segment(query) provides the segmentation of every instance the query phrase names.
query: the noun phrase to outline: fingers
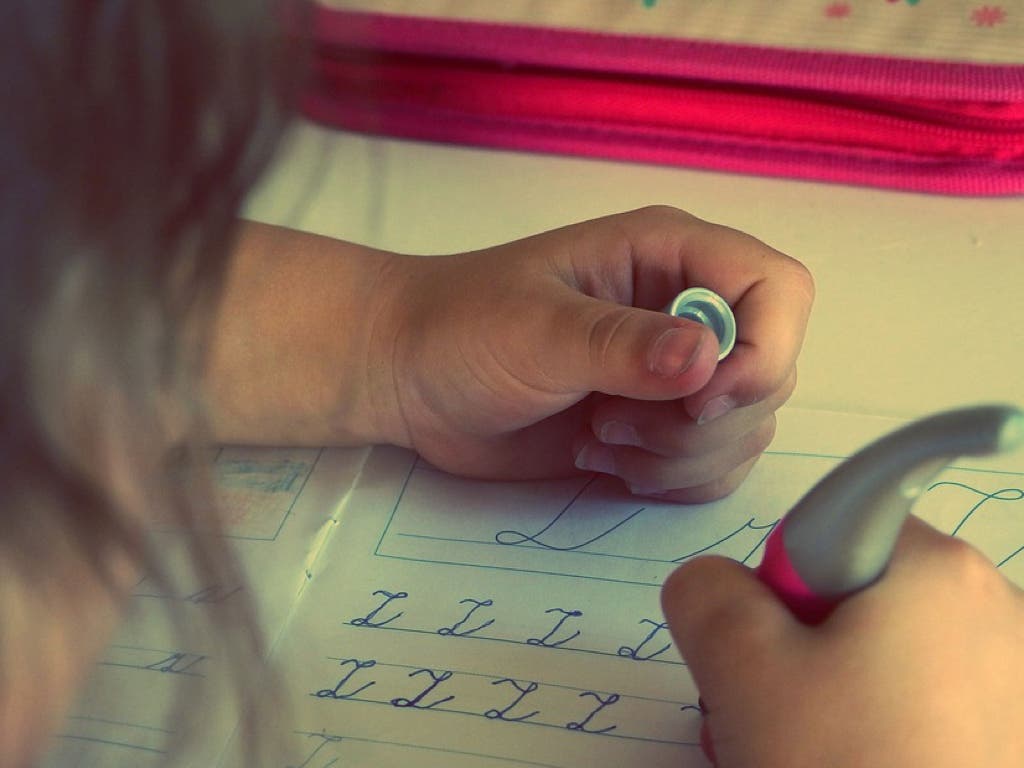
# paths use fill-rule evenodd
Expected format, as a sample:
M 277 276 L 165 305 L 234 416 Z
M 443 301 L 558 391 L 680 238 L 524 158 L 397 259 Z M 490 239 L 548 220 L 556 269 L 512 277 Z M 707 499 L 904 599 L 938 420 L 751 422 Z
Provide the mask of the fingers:
M 695 559 L 681 566 L 665 582 L 661 595 L 662 609 L 675 642 L 711 712 L 715 711 L 719 699 L 742 694 L 764 676 L 763 649 L 782 647 L 789 637 L 804 631 L 774 594 L 745 566 L 725 558 L 708 556 Z
M 890 569 L 897 568 L 914 567 L 912 561 L 925 557 L 938 556 L 943 558 L 949 548 L 958 546 L 957 540 L 942 532 L 915 515 L 909 515 L 900 532 L 894 552 Z
M 605 444 L 635 446 L 665 458 L 686 458 L 716 450 L 760 428 L 788 399 L 796 386 L 796 370 L 792 369 L 789 376 L 780 388 L 768 394 L 761 400 L 750 406 L 733 410 L 712 423 L 699 424 L 685 409 L 680 401 L 660 402 L 644 402 L 620 398 L 610 398 L 593 411 L 591 423 L 595 437 Z
M 674 641 L 699 691 L 702 715 L 701 747 L 714 765 L 818 765 L 822 762 L 778 760 L 772 745 L 779 737 L 792 738 L 777 727 L 780 719 L 788 726 L 789 709 L 779 697 L 789 693 L 792 676 L 808 676 L 808 667 L 793 663 L 794 658 L 802 662 L 809 630 L 795 620 L 778 598 L 747 567 L 727 558 L 706 555 L 687 562 L 670 575 L 661 592 L 662 610 Z
M 742 232 L 709 223 L 669 207 L 650 207 L 569 227 L 545 235 L 544 245 L 552 255 L 549 264 L 567 291 L 537 304 L 536 311 L 546 314 L 548 334 L 561 342 L 550 345 L 559 356 L 546 359 L 556 371 L 570 353 L 576 372 L 572 385 L 646 400 L 692 395 L 685 406 L 695 420 L 715 400 L 709 413 L 720 414 L 729 408 L 755 403 L 782 387 L 794 366 L 802 343 L 814 292 L 813 280 L 803 265 Z M 692 325 L 659 312 L 680 290 L 697 285 L 712 289 L 728 301 L 737 318 L 737 346 L 709 380 L 692 389 L 702 374 L 710 374 L 705 359 L 680 378 L 680 359 L 693 353 Z M 584 354 L 578 352 L 581 338 L 588 340 Z M 665 377 L 677 383 L 674 395 Z
M 698 482 L 691 485 L 658 492 L 647 492 L 640 490 L 641 486 L 637 486 L 632 492 L 638 495 L 651 495 L 660 500 L 682 504 L 702 504 L 718 500 L 730 495 L 739 488 L 760 458 L 759 454 L 739 464 L 734 468 L 709 480 L 705 477 L 702 482 Z
M 737 323 L 737 344 L 732 354 L 718 367 L 712 380 L 687 402 L 687 410 L 696 420 L 714 400 L 711 413 L 719 414 L 731 407 L 741 407 L 758 401 L 782 386 L 794 365 L 802 343 L 814 295 L 813 277 L 800 263 L 742 232 L 706 222 L 671 208 L 659 207 L 638 210 L 610 219 L 622 229 L 634 260 L 633 304 L 653 308 L 664 306 L 680 289 L 700 285 L 721 294 L 732 307 Z M 577 258 L 576 271 L 586 271 L 586 265 Z
M 791 396 L 796 384 L 796 363 L 813 300 L 814 286 L 808 271 L 797 262 L 743 233 L 692 219 L 685 219 L 677 239 L 667 238 L 677 260 L 684 263 L 685 285 L 703 285 L 721 294 L 732 306 L 737 322 L 737 344 L 730 356 L 718 364 L 707 384 L 678 403 L 640 403 L 614 399 L 594 412 L 594 434 L 605 450 L 590 449 L 613 466 L 636 493 L 658 493 L 680 502 L 706 501 L 732 492 L 774 436 L 774 412 Z M 651 242 L 641 252 L 653 262 L 665 258 L 665 246 Z M 655 217 L 678 220 L 668 212 L 658 212 Z M 640 450 L 622 449 L 608 446 L 626 445 Z
M 652 496 L 681 503 L 702 503 L 724 497 L 736 489 L 755 464 L 774 434 L 774 416 L 759 428 L 737 440 L 726 444 L 717 450 L 689 457 L 667 459 L 636 448 L 625 446 L 606 446 L 592 440 L 576 453 L 576 466 L 580 469 L 616 475 L 624 481 L 634 494 Z
M 618 474 L 638 492 L 665 493 L 675 500 L 707 500 L 728 493 L 741 481 L 774 434 L 774 410 L 788 397 L 795 382 L 795 362 L 814 289 L 802 266 L 751 237 L 669 208 L 649 208 L 567 227 L 477 253 L 415 262 L 405 282 L 417 287 L 404 311 L 401 364 L 394 366 L 411 384 L 396 389 L 407 442 L 446 468 L 486 475 L 517 460 L 516 447 L 537 444 L 538 435 L 549 440 L 530 473 L 561 472 L 566 465 Z M 704 284 L 730 301 L 740 323 L 737 348 L 719 364 L 715 334 L 701 325 L 660 311 L 678 291 Z M 591 405 L 606 394 L 612 397 L 594 412 Z M 590 413 L 596 416 L 589 429 L 580 426 Z M 557 418 L 570 410 L 573 418 Z
M 775 412 L 788 398 L 796 385 L 795 368 L 782 387 L 753 405 L 733 410 L 712 422 L 699 425 L 686 411 L 680 401 L 660 402 L 643 402 L 621 398 L 609 398 L 595 408 L 591 417 L 592 433 L 577 438 L 575 455 L 578 468 L 615 474 L 624 480 L 633 492 L 682 503 L 701 503 L 723 497 L 737 488 L 774 437 L 776 423 Z
M 745 567 L 723 558 L 698 558 L 680 567 L 663 586 L 662 607 L 670 630 L 706 706 L 703 736 L 722 765 L 898 765 L 977 764 L 1017 765 L 1021 751 L 1017 660 L 1024 617 L 1018 592 L 973 548 L 910 517 L 902 533 L 891 567 L 879 582 L 844 601 L 823 624 L 811 627 L 798 623 L 780 601 Z
M 717 342 L 712 331 L 697 323 L 657 312 L 627 307 L 580 294 L 568 287 L 563 286 L 532 309 L 541 328 L 536 335 L 543 340 L 530 350 L 538 371 L 549 372 L 551 389 L 566 392 L 599 392 L 633 398 L 657 400 L 681 397 L 697 391 L 707 383 L 717 363 Z
M 745 293 L 733 307 L 737 325 L 737 344 L 730 356 L 719 365 L 714 376 L 705 387 L 685 401 L 687 411 L 695 419 L 702 423 L 712 420 L 734 408 L 759 402 L 785 386 L 792 375 L 802 342 L 814 292 L 809 281 L 804 279 L 806 272 L 785 267 L 772 278 L 756 284 Z

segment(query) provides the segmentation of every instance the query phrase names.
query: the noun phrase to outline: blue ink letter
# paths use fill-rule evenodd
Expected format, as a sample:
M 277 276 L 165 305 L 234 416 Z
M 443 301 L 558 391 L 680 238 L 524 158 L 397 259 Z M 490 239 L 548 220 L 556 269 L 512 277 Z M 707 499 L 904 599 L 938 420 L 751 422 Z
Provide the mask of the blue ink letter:
M 490 719 L 496 719 L 511 722 L 519 722 L 524 721 L 538 714 L 539 710 L 518 716 L 509 716 L 508 713 L 514 708 L 529 694 L 537 690 L 539 686 L 536 682 L 531 681 L 526 683 L 525 688 L 517 681 L 510 678 L 504 678 L 492 681 L 492 685 L 510 683 L 518 692 L 518 696 L 507 706 L 503 709 L 490 709 L 484 712 L 484 716 Z
M 422 673 L 429 675 L 431 679 L 431 683 L 413 699 L 398 697 L 391 699 L 390 703 L 396 707 L 411 707 L 421 709 L 429 709 L 456 698 L 452 695 L 434 701 L 429 704 L 420 704 L 423 698 L 432 691 L 441 683 L 451 678 L 454 673 L 446 670 L 437 674 L 432 669 L 422 668 L 409 673 L 408 677 L 413 677 Z
M 375 619 L 378 613 L 394 600 L 403 599 L 408 598 L 408 593 L 403 591 L 393 593 L 383 590 L 376 590 L 371 594 L 383 596 L 385 598 L 381 604 L 364 617 L 354 618 L 348 622 L 350 625 L 359 627 L 364 626 L 375 628 L 384 626 L 403 615 L 403 612 L 400 611 L 389 618 L 384 620 L 376 621 Z
M 602 698 L 598 693 L 589 691 L 588 692 L 579 693 L 579 697 L 591 696 L 598 701 L 598 705 L 581 721 L 577 722 L 575 721 L 567 723 L 565 727 L 570 730 L 576 730 L 588 733 L 601 734 L 609 732 L 618 726 L 613 725 L 602 729 L 589 729 L 586 727 L 592 718 L 608 706 L 616 703 L 620 698 L 619 694 L 615 693 L 609 694 L 606 698 Z
M 642 624 L 647 623 L 654 627 L 639 644 L 635 648 L 627 645 L 621 646 L 618 650 L 618 655 L 641 661 L 647 660 L 655 657 L 662 653 L 672 646 L 670 644 L 666 644 L 659 649 L 645 655 L 643 652 L 644 647 L 649 643 L 656 634 L 667 627 L 667 623 L 659 622 L 644 618 L 638 623 Z
M 551 613 L 555 612 L 563 614 L 558 620 L 554 627 L 542 638 L 538 638 L 532 637 L 527 639 L 527 644 L 548 647 L 558 647 L 581 634 L 578 630 L 569 636 L 557 641 L 551 641 L 552 637 L 562 626 L 569 617 L 577 618 L 583 615 L 583 612 L 578 610 L 567 610 L 559 608 L 552 608 L 545 611 L 545 613 Z
M 320 689 L 314 695 L 319 698 L 346 699 L 352 698 L 362 691 L 374 685 L 376 681 L 371 681 L 354 690 L 347 693 L 340 692 L 359 670 L 372 668 L 377 662 L 372 659 L 362 661 L 354 658 L 340 660 L 340 667 L 352 666 L 332 689 Z
M 480 601 L 471 598 L 467 598 L 460 601 L 460 605 L 468 603 L 473 604 L 463 618 L 451 626 L 443 627 L 436 630 L 438 634 L 446 636 L 468 636 L 494 623 L 493 618 L 471 629 L 460 629 L 480 607 L 489 607 L 493 605 L 493 600 L 487 599 Z

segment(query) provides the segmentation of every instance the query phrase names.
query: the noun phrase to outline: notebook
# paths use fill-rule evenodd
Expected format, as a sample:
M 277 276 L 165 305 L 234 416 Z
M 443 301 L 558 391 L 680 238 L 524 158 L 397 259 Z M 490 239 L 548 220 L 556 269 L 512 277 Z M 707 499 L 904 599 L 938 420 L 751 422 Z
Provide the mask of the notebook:
M 782 410 L 776 439 L 739 491 L 722 501 L 687 507 L 631 496 L 612 477 L 588 476 L 533 482 L 486 482 L 449 476 L 405 450 L 387 447 L 353 451 L 227 449 L 216 460 L 223 500 L 232 514 L 231 538 L 250 570 L 249 588 L 263 608 L 272 653 L 292 702 L 266 736 L 285 750 L 274 768 L 379 768 L 414 765 L 424 768 L 596 768 L 641 765 L 651 768 L 701 768 L 699 694 L 670 637 L 659 607 L 659 586 L 679 563 L 709 552 L 756 566 L 770 530 L 802 494 L 845 456 L 899 423 L 894 420 L 789 408 Z M 191 611 L 232 599 L 233 584 L 161 595 L 140 584 L 133 601 L 138 622 L 128 625 L 100 662 L 92 686 L 62 729 L 48 766 L 160 768 L 171 744 L 191 738 L 166 719 L 164 705 L 177 692 L 218 686 L 224 659 L 203 647 L 172 647 L 156 619 L 172 599 Z M 1009 579 L 1024 585 L 1024 468 L 1019 454 L 984 460 L 956 461 L 924 493 L 915 511 L 941 529 L 975 543 Z M 236 768 L 239 737 L 205 694 L 199 701 L 208 733 L 186 766 Z

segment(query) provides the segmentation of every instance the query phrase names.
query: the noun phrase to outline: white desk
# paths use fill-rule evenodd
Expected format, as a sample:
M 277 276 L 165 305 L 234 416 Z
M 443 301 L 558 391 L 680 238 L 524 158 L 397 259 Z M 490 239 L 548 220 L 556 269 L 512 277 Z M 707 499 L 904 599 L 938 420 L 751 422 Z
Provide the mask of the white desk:
M 442 481 L 425 469 L 411 485 L 413 458 L 398 450 L 354 450 L 228 452 L 218 475 L 236 492 L 240 515 L 231 527 L 276 650 L 300 707 L 296 721 L 302 753 L 281 764 L 326 765 L 337 758 L 347 765 L 594 765 L 589 755 L 558 751 L 591 743 L 547 728 L 543 764 L 518 741 L 521 731 L 463 716 L 455 728 L 472 723 L 470 751 L 456 754 L 437 725 L 453 721 L 407 718 L 386 696 L 408 695 L 408 664 L 454 664 L 459 671 L 459 696 L 495 671 L 531 680 L 540 679 L 554 698 L 570 691 L 565 717 L 579 716 L 579 696 L 595 696 L 589 676 L 593 658 L 615 657 L 599 670 L 608 690 L 655 692 L 676 718 L 679 701 L 697 700 L 688 676 L 666 677 L 661 668 L 620 666 L 623 644 L 656 617 L 658 580 L 702 534 L 698 514 L 649 514 L 655 532 L 637 539 L 676 546 L 668 556 L 622 549 L 621 559 L 597 552 L 602 578 L 590 583 L 576 560 L 531 568 L 525 558 L 510 570 L 479 566 L 478 550 L 508 518 L 504 489 L 484 494 L 490 516 L 468 513 L 456 504 L 414 505 L 435 482 L 464 502 L 462 481 Z M 266 181 L 249 202 L 249 217 L 402 251 L 433 254 L 487 246 L 575 221 L 653 203 L 670 203 L 756 235 L 807 263 L 818 279 L 818 301 L 801 361 L 801 381 L 792 405 L 906 417 L 955 404 L 985 400 L 1024 401 L 1021 290 L 1024 286 L 1024 200 L 944 198 L 636 165 L 449 147 L 367 138 L 299 124 Z M 159 766 L 169 738 L 164 703 L 208 674 L 216 686 L 219 662 L 204 646 L 172 647 L 178 638 L 164 630 L 163 602 L 181 598 L 187 615 L 200 609 L 191 597 L 137 594 L 135 619 L 97 667 L 96 679 L 56 742 L 50 766 Z M 462 609 L 466 576 L 503 618 L 497 652 L 482 643 L 449 659 L 432 630 Z M 848 428 L 814 430 L 817 454 L 767 458 L 799 464 L 775 470 L 797 494 L 831 461 L 862 443 L 851 438 L 868 419 L 819 414 Z M 1006 574 L 1024 584 L 1018 497 L 1007 491 L 970 530 L 989 544 L 994 562 L 1008 562 Z M 633 697 L 617 738 L 601 744 L 603 764 L 618 765 L 660 755 L 658 765 L 699 764 L 694 746 L 660 748 L 628 730 L 662 720 L 629 716 L 632 706 L 660 699 Z M 602 617 L 579 640 L 586 662 L 562 663 L 519 641 L 548 631 L 550 605 L 587 608 L 571 615 Z M 777 496 L 769 504 L 756 488 L 704 513 L 717 527 L 758 515 L 760 534 L 791 502 Z M 382 589 L 409 589 L 408 615 L 392 634 L 365 634 L 356 620 Z M 372 659 L 379 685 L 347 710 L 343 688 L 357 658 Z M 203 713 L 216 723 L 192 766 L 210 766 L 234 725 L 229 711 Z M 617 562 L 630 573 L 641 559 L 653 570 L 648 583 L 611 578 Z M 981 487 L 1000 488 L 1022 474 L 1014 463 L 1001 476 L 968 478 Z M 977 498 L 953 493 L 948 531 Z M 488 530 L 452 539 L 446 531 L 469 521 Z M 449 538 L 411 536 L 426 524 Z M 634 502 L 611 494 L 609 502 L 630 507 Z M 473 712 L 501 701 L 490 694 Z M 431 562 L 431 539 L 443 552 Z M 777 446 L 793 438 L 781 430 Z M 824 444 L 841 437 L 852 445 Z

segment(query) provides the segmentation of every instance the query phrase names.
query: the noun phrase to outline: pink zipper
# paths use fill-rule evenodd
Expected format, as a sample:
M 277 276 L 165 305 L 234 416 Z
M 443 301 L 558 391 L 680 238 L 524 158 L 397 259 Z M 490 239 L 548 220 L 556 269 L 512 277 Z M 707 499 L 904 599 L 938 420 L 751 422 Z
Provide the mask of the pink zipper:
M 476 59 L 361 50 L 334 44 L 320 46 L 316 74 L 304 104 L 310 117 L 348 128 L 414 138 L 519 149 L 597 156 L 955 194 L 1013 194 L 1024 192 L 1024 102 L 912 98 L 736 83 L 548 67 L 510 65 Z M 362 22 L 394 32 L 396 20 L 361 17 Z M 405 21 L 398 20 L 400 47 L 413 47 Z M 450 47 L 443 35 L 422 41 L 431 50 Z M 431 29 L 451 29 L 449 23 L 415 20 Z M 367 43 L 348 27 L 348 36 Z

